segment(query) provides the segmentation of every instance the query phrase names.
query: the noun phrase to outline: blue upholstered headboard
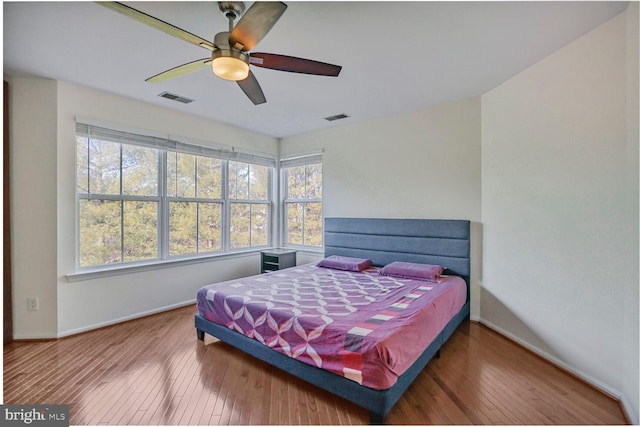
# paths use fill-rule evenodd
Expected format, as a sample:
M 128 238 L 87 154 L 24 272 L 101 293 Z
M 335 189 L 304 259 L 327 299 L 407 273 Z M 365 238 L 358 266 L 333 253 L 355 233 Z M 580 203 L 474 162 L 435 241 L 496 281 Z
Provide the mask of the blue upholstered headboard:
M 356 218 L 325 218 L 324 234 L 325 256 L 338 255 L 371 259 L 374 265 L 382 266 L 394 261 L 404 261 L 440 265 L 446 268 L 445 274 L 454 274 L 463 277 L 468 285 L 470 274 L 470 221 L 464 220 L 416 219 Z

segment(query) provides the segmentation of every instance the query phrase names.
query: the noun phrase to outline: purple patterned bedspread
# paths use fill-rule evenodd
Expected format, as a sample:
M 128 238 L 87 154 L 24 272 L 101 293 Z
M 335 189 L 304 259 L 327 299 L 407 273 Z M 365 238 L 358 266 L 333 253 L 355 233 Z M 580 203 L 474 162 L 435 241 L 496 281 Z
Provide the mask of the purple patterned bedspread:
M 329 269 L 309 264 L 274 272 L 205 286 L 197 292 L 197 306 L 200 314 L 208 320 L 228 327 L 293 358 L 338 374 L 374 389 L 385 389 L 391 387 L 399 376 L 413 363 L 463 305 L 466 299 L 466 284 L 460 277 L 445 277 L 438 283 L 381 276 L 374 267 L 361 273 Z

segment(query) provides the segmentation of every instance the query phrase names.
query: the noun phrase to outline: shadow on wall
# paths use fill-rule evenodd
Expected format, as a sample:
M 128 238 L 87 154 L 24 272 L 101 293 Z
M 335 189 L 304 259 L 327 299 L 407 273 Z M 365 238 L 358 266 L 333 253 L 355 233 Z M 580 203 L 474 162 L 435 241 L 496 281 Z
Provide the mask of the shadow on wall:
M 545 340 L 498 298 L 492 293 L 482 286 L 480 290 L 483 312 L 491 313 L 491 317 L 501 319 L 501 323 L 508 326 L 508 330 L 495 324 L 484 315 L 480 317 L 480 322 L 526 348 L 562 366 L 566 365 L 562 362 L 562 358 L 549 346 Z M 527 337 L 526 341 L 518 337 Z
M 481 285 L 483 276 L 482 271 L 483 261 L 482 257 L 483 237 L 483 228 L 482 223 L 472 221 L 470 224 L 470 251 L 471 273 L 470 281 L 471 303 L 471 318 L 474 320 L 480 320 L 480 309 L 481 305 L 482 289 Z

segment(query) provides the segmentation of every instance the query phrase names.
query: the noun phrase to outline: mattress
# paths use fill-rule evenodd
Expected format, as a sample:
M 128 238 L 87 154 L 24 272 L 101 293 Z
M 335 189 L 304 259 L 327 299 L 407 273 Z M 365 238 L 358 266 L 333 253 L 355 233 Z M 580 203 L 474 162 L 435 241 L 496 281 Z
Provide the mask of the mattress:
M 463 279 L 455 276 L 444 277 L 437 283 L 379 275 L 376 267 L 360 272 L 342 271 L 307 264 L 283 270 L 204 286 L 197 292 L 197 307 L 201 316 L 210 321 L 227 327 L 290 357 L 345 377 L 370 388 L 382 390 L 391 387 L 399 376 L 412 364 L 465 303 L 467 288 Z

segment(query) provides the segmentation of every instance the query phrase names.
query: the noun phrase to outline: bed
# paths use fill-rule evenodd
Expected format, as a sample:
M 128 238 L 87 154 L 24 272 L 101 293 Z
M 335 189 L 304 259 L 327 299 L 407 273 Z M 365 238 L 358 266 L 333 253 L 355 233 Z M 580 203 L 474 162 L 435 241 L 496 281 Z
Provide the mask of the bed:
M 372 265 L 360 266 L 354 271 L 321 267 L 312 264 L 203 287 L 198 293 L 198 313 L 194 316 L 198 339 L 204 340 L 205 332 L 253 356 L 369 410 L 372 424 L 382 424 L 387 414 L 400 397 L 461 323 L 469 318 L 470 236 L 470 222 L 462 220 L 352 218 L 326 218 L 324 227 L 325 259 L 370 260 Z M 400 263 L 416 263 L 447 267 L 435 282 L 386 274 L 386 270 Z M 416 344 L 411 354 L 396 352 L 390 343 L 396 346 L 404 341 Z M 285 302 L 281 301 L 285 282 L 297 284 L 294 295 Z M 340 343 L 332 358 L 321 339 Z M 312 313 L 306 311 L 307 299 L 322 300 Z M 373 349 L 367 340 L 376 335 L 383 337 L 384 347 L 377 343 Z M 369 365 L 370 354 L 377 354 L 385 366 Z M 325 282 L 336 282 L 340 292 L 323 287 Z M 305 319 L 312 322 L 312 326 L 300 326 Z M 443 311 L 437 316 L 432 312 Z

